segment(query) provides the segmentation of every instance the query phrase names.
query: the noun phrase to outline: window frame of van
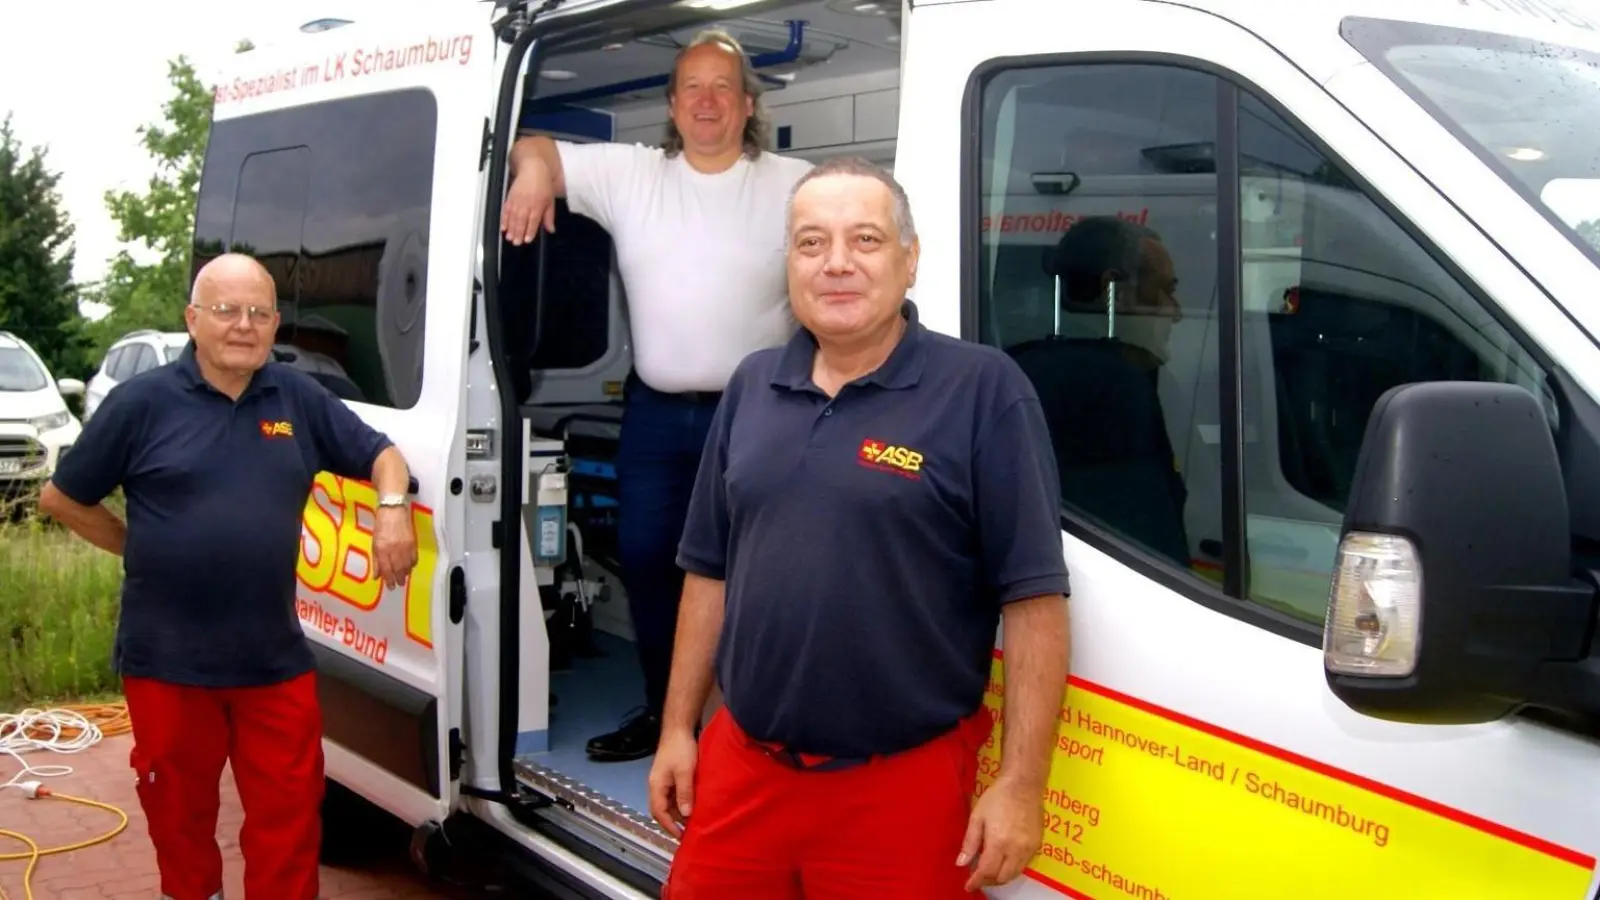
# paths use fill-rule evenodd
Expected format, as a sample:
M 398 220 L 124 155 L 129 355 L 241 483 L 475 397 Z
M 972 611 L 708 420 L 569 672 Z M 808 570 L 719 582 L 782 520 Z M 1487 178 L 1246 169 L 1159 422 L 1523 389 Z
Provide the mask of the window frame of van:
M 959 190 L 959 310 L 961 339 L 982 343 L 980 324 L 983 294 L 980 277 L 983 159 L 985 89 L 997 74 L 1024 70 L 1086 68 L 1125 65 L 1160 66 L 1211 75 L 1216 84 L 1217 267 L 1219 383 L 1228 385 L 1227 395 L 1217 398 L 1223 444 L 1221 482 L 1224 583 L 1219 588 L 1109 530 L 1083 519 L 1061 502 L 1060 523 L 1062 530 L 1151 580 L 1201 606 L 1307 646 L 1321 648 L 1322 628 L 1250 599 L 1246 577 L 1249 564 L 1242 450 L 1243 358 L 1242 251 L 1239 108 L 1246 93 L 1276 115 L 1348 180 L 1500 326 L 1541 368 L 1559 407 L 1560 427 L 1553 435 L 1559 447 L 1570 430 L 1572 405 L 1565 393 L 1569 385 L 1551 356 L 1367 178 L 1266 88 L 1210 60 L 1175 53 L 1113 50 L 1078 51 L 993 57 L 981 61 L 968 75 L 962 94 Z M 1549 297 L 1543 286 L 1530 282 L 1530 287 Z

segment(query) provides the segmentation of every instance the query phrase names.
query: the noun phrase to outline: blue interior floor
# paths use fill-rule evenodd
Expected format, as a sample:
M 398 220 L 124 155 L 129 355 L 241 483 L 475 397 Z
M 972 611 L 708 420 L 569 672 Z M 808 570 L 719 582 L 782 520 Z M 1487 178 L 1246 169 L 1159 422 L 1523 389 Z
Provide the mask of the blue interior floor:
M 606 633 L 595 632 L 594 643 L 601 655 L 591 658 L 576 657 L 570 670 L 552 673 L 552 690 L 557 700 L 550 710 L 549 750 L 522 757 L 581 781 L 585 786 L 648 815 L 648 793 L 647 780 L 653 757 L 625 762 L 597 762 L 588 758 L 584 748 L 590 739 L 616 729 L 626 716 L 642 707 L 644 700 L 643 681 L 633 643 Z

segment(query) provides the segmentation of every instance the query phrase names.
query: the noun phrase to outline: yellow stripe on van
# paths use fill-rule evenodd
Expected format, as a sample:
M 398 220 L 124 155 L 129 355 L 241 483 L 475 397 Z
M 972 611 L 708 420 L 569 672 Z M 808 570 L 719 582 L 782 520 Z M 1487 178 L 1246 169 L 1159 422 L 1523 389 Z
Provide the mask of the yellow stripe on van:
M 1582 898 L 1590 882 L 1594 858 L 1074 677 L 1070 679 L 1049 781 L 1044 842 L 1027 871 L 1031 878 L 1077 900 L 1284 900 L 1346 900 L 1355 894 L 1374 900 L 1412 900 L 1419 897 Z M 992 784 L 1001 760 L 1003 664 L 997 651 L 985 702 L 996 715 L 996 727 L 980 755 L 978 795 Z

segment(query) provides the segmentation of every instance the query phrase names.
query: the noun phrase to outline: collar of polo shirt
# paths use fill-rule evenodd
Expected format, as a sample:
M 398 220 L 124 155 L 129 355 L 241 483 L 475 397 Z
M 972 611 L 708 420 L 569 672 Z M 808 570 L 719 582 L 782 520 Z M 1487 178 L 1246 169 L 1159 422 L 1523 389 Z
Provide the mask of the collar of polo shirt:
M 196 357 L 196 345 L 191 337 L 180 353 L 178 359 L 171 364 L 185 384 L 191 390 L 216 390 L 204 378 L 200 371 Z M 254 393 L 259 390 L 276 390 L 276 384 L 271 380 L 270 369 L 275 360 L 270 359 L 254 374 L 240 395 L 241 399 Z
M 925 349 L 923 343 L 924 328 L 920 323 L 917 309 L 913 301 L 906 299 L 902 301 L 901 314 L 907 324 L 901 339 L 882 365 L 872 372 L 850 383 L 854 385 L 872 384 L 891 390 L 913 387 L 919 382 L 925 361 Z M 800 326 L 786 345 L 771 382 L 773 386 L 793 390 L 816 390 L 811 378 L 817 342 L 808 329 Z

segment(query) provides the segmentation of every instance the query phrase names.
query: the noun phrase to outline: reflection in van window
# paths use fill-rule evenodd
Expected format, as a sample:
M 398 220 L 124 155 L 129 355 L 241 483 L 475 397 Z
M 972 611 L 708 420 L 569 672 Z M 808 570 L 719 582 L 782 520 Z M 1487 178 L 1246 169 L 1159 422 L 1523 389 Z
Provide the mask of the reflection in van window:
M 1244 453 L 1250 597 L 1316 625 L 1322 622 L 1346 502 L 1370 411 L 1384 392 L 1404 383 L 1435 380 L 1495 381 L 1522 385 L 1544 401 L 1553 420 L 1555 404 L 1544 372 L 1480 303 L 1383 211 L 1283 120 L 1248 95 L 1240 97 Z
M 305 223 L 312 158 L 309 147 L 299 146 L 248 154 L 241 163 L 235 192 L 231 229 L 227 242 L 230 250 L 250 254 L 263 263 L 274 276 L 280 310 L 285 318 L 293 320 L 298 291 L 294 275 L 303 252 Z
M 984 86 L 981 110 L 980 339 L 1009 351 L 1036 385 L 1049 424 L 1067 512 L 1115 535 L 1179 570 L 1221 582 L 1223 544 L 1217 395 L 1219 374 L 1216 315 L 1216 178 L 1210 158 L 1216 139 L 1216 82 L 1208 75 L 1167 65 L 1116 65 L 1019 68 L 996 74 Z
M 211 131 L 196 214 L 194 271 L 226 249 L 252 253 L 265 264 L 277 282 L 283 322 L 275 343 L 298 348 L 291 361 L 344 397 L 402 409 L 415 405 L 422 387 L 427 263 L 437 109 L 430 91 L 413 89 L 325 102 L 216 122 Z

